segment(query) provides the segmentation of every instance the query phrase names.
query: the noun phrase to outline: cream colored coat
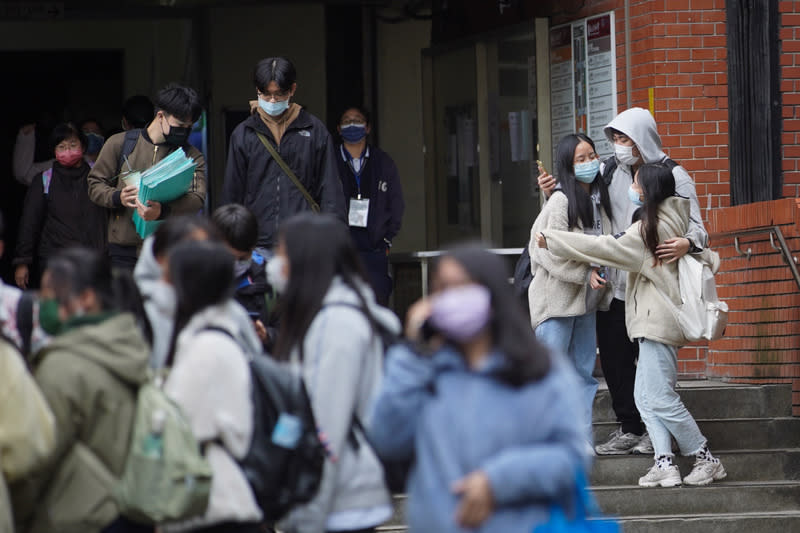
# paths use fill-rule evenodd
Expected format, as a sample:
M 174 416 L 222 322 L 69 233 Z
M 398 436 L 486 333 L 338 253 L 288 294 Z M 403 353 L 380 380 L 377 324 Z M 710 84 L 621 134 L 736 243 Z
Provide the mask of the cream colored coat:
M 662 296 L 661 291 L 676 305 L 681 304 L 677 263 L 654 263 L 654 256 L 646 246 L 640 232 L 641 222 L 636 222 L 620 236 L 589 236 L 560 231 L 543 230 L 549 251 L 563 258 L 586 263 L 595 262 L 628 271 L 626 294 L 626 326 L 630 339 L 644 338 L 674 346 L 684 346 L 687 342 L 673 314 Z M 670 197 L 660 205 L 658 216 L 658 234 L 660 243 L 669 238 L 685 236 L 689 223 L 689 199 Z M 711 266 L 715 273 L 719 266 L 719 256 L 714 252 L 705 248 L 698 258 Z

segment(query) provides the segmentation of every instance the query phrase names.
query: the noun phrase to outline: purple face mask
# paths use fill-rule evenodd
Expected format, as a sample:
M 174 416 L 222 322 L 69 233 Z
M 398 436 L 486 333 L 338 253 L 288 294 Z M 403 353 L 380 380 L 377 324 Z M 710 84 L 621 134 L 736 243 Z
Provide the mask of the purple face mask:
M 448 289 L 433 297 L 432 304 L 432 312 L 429 320 L 431 325 L 449 339 L 460 343 L 467 342 L 475 338 L 485 327 L 489 323 L 491 304 L 491 297 L 489 291 L 485 287 L 472 284 Z

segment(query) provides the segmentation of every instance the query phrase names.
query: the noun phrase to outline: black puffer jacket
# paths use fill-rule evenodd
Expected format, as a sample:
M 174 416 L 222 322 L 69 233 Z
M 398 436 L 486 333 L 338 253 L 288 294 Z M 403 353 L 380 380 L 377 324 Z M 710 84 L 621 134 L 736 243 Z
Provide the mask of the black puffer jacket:
M 245 205 L 255 214 L 259 222 L 258 247 L 270 248 L 276 244 L 276 235 L 280 223 L 295 214 L 311 209 L 304 196 L 274 160 L 258 138 L 256 132 L 262 133 L 275 147 L 274 137 L 258 115 L 254 114 L 237 126 L 231 136 L 223 190 L 223 203 L 237 203 Z M 321 211 L 334 214 L 345 223 L 346 209 L 336 158 L 336 150 L 330 135 L 322 122 L 305 110 L 301 110 L 299 116 L 288 126 L 277 149 L 279 153 L 321 207 Z
M 30 265 L 35 257 L 48 258 L 61 249 L 71 246 L 80 245 L 103 251 L 106 247 L 107 210 L 95 204 L 89 199 L 87 177 L 91 168 L 84 162 L 80 167 L 72 168 L 63 167 L 58 162 L 53 162 L 52 177 L 49 183 L 49 191 L 45 195 L 42 174 L 37 175 L 33 180 L 26 194 L 18 241 L 13 263 Z

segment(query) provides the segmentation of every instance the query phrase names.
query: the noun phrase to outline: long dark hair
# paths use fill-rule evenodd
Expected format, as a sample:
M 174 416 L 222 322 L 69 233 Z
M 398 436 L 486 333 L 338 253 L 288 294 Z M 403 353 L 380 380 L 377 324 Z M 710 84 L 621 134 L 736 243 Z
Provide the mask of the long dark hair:
M 567 135 L 560 140 L 556 149 L 555 176 L 568 200 L 568 225 L 570 229 L 575 228 L 580 220 L 584 228 L 594 226 L 594 212 L 590 195 L 578 184 L 574 171 L 574 159 L 577 146 L 582 142 L 587 142 L 595 151 L 595 146 L 591 138 L 581 133 Z M 600 193 L 600 202 L 607 216 L 611 218 L 611 204 L 607 186 L 605 182 L 598 174 L 591 186 L 598 189 Z
M 71 247 L 58 252 L 55 256 L 48 260 L 47 268 L 54 291 L 59 302 L 64 302 L 79 295 L 88 289 L 94 291 L 102 311 L 129 312 L 133 314 L 148 342 L 152 342 L 152 329 L 144 309 L 142 298 L 134 281 L 129 273 L 121 271 L 113 274 L 108 257 L 92 249 L 81 247 Z
M 507 266 L 502 258 L 478 244 L 471 243 L 458 246 L 445 253 L 435 265 L 435 272 L 442 259 L 450 258 L 462 266 L 472 281 L 487 288 L 491 295 L 491 309 L 490 330 L 493 343 L 505 357 L 507 364 L 497 375 L 500 380 L 516 388 L 541 379 L 550 371 L 551 361 L 548 350 L 535 338 L 534 332 L 518 298 L 514 294 L 511 286 L 508 281 L 509 277 Z
M 195 314 L 209 307 L 222 303 L 233 296 L 234 290 L 234 258 L 224 245 L 209 241 L 185 241 L 175 245 L 169 253 L 168 259 L 170 283 L 174 286 L 176 301 L 176 312 L 171 342 L 166 363 L 168 367 L 173 364 L 178 336 Z
M 663 163 L 650 163 L 640 166 L 637 175 L 637 180 L 643 192 L 644 200 L 644 206 L 638 209 L 634 214 L 634 220 L 641 220 L 640 234 L 646 246 L 652 253 L 654 257 L 654 266 L 659 263 L 656 253 L 656 249 L 659 244 L 658 229 L 658 210 L 660 205 L 665 199 L 675 195 L 675 181 L 671 169 Z
M 170 217 L 162 224 L 157 228 L 153 235 L 152 252 L 154 257 L 159 258 L 168 254 L 172 247 L 183 241 L 189 239 L 195 232 L 203 232 L 208 236 L 208 240 L 217 240 L 218 232 L 215 227 L 211 224 L 207 218 L 195 215 L 180 215 Z
M 289 282 L 285 294 L 281 296 L 282 304 L 281 322 L 275 353 L 277 358 L 286 360 L 295 347 L 299 348 L 300 359 L 303 359 L 303 340 L 314 318 L 321 308 L 323 300 L 333 280 L 337 276 L 356 293 L 368 319 L 373 321 L 360 288 L 367 278 L 347 227 L 333 216 L 303 213 L 293 217 L 283 224 L 279 233 L 280 242 L 284 245 L 288 256 L 290 272 Z

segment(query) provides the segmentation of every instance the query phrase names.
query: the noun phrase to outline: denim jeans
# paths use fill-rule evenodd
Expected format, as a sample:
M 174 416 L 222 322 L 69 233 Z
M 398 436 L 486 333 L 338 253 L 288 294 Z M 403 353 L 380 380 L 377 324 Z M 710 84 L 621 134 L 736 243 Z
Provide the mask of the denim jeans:
M 591 422 L 594 398 L 598 387 L 598 382 L 592 375 L 595 367 L 596 353 L 596 315 L 594 311 L 583 315 L 572 317 L 556 317 L 550 318 L 539 324 L 535 331 L 537 338 L 548 347 L 566 356 L 574 365 L 581 382 L 581 390 L 586 411 L 585 421 L 588 425 L 587 430 L 589 443 L 593 442 Z
M 675 388 L 677 380 L 677 355 L 678 347 L 667 345 L 646 339 L 640 339 L 639 356 L 635 380 L 634 395 L 636 405 L 646 426 L 653 444 L 655 456 L 672 455 L 670 435 L 675 438 L 683 455 L 695 455 L 706 442 L 696 422 L 683 403 Z

